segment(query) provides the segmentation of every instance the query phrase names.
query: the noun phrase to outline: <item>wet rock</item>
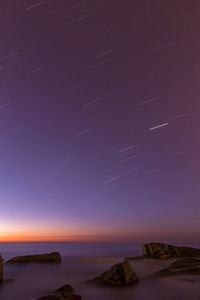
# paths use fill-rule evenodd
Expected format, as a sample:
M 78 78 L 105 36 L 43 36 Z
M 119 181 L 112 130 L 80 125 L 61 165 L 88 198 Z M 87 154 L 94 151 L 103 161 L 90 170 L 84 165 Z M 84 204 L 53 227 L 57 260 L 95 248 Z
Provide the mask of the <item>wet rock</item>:
M 87 282 L 88 283 L 92 283 L 101 286 L 106 286 L 106 285 L 114 287 L 122 287 L 132 285 L 136 283 L 138 283 L 139 280 L 137 276 L 133 270 L 128 260 L 118 264 L 113 265 L 110 269 L 94 279 Z
M 0 284 L 3 280 L 3 268 L 4 270 L 3 260 L 2 256 L 0 254 Z
M 148 243 L 150 244 L 146 244 L 142 245 L 143 255 L 146 257 L 151 258 L 166 259 L 171 258 L 190 257 L 200 257 L 200 249 L 192 248 L 188 247 L 184 247 L 174 246 L 166 244 L 160 243 Z
M 155 274 L 157 276 L 165 276 L 184 275 L 200 275 L 200 259 L 196 258 L 186 258 L 174 262 L 169 265 L 170 266 L 160 271 Z
M 14 257 L 7 261 L 6 263 L 60 263 L 61 261 L 61 257 L 59 253 L 57 252 L 52 252 L 54 253 L 40 254 L 36 255 L 20 256 Z
M 65 285 L 57 290 L 51 294 L 41 297 L 35 300 L 81 300 L 81 296 L 77 295 L 74 294 L 74 292 L 73 288 L 69 285 Z

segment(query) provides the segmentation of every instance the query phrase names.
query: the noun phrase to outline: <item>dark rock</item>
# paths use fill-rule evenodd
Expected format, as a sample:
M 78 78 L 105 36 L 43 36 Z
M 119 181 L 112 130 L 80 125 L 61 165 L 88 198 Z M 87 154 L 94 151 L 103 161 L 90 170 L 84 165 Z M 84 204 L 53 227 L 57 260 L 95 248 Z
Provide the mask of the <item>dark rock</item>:
M 52 294 L 41 297 L 36 300 L 81 300 L 81 296 L 77 295 L 74 294 L 73 288 L 69 285 L 65 285 L 54 292 Z
M 73 288 L 69 285 L 64 285 L 66 286 L 63 286 L 54 292 L 56 293 L 69 294 L 73 294 L 74 292 Z
M 142 245 L 143 254 L 145 257 L 152 258 L 165 259 L 172 258 L 191 257 L 200 257 L 200 249 L 192 248 L 188 247 L 184 247 L 174 246 L 166 244 L 160 243 L 148 243 L 150 244 L 146 244 Z
M 0 254 L 0 284 L 3 280 L 3 272 L 4 268 L 2 256 Z
M 184 275 L 200 275 L 200 259 L 196 258 L 186 258 L 174 262 L 169 265 L 170 266 L 154 274 L 157 276 L 165 276 Z
M 54 252 L 52 253 L 42 254 L 34 255 L 22 256 L 14 257 L 7 261 L 6 263 L 41 263 L 60 263 L 61 261 L 61 257 L 59 253 L 58 252 Z
M 138 282 L 139 280 L 137 276 L 132 269 L 132 268 L 128 260 L 118 264 L 113 265 L 110 269 L 99 276 L 92 280 L 88 281 L 88 283 L 93 283 L 97 285 L 102 286 L 108 285 L 114 287 L 122 287 L 132 285 Z

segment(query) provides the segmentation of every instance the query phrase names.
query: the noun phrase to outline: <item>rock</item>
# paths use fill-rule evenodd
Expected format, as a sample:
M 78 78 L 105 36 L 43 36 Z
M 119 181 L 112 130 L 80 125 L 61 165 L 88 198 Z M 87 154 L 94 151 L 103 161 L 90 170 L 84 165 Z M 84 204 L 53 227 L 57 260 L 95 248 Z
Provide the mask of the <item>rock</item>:
M 6 263 L 41 263 L 60 263 L 61 261 L 61 257 L 59 253 L 58 252 L 54 252 L 52 253 L 42 254 L 34 255 L 22 256 L 14 257 L 7 261 Z
M 42 297 L 37 299 L 38 300 L 81 300 L 81 296 L 77 295 L 74 294 L 73 288 L 69 285 L 65 285 L 54 292 L 52 294 L 48 295 Z
M 102 286 L 108 285 L 114 287 L 122 287 L 130 285 L 132 285 L 138 282 L 139 280 L 137 276 L 132 269 L 132 268 L 128 260 L 118 264 L 113 265 L 110 269 L 99 276 L 92 280 L 89 280 L 88 283 L 93 283 L 97 285 Z
M 4 268 L 2 256 L 0 254 L 0 284 L 3 280 L 3 270 Z
M 169 265 L 169 267 L 160 271 L 155 274 L 157 276 L 165 276 L 184 275 L 200 275 L 200 259 L 196 258 L 186 258 L 174 262 Z
M 73 288 L 69 285 L 64 285 L 66 286 L 63 286 L 54 292 L 57 293 L 72 294 L 74 293 L 74 292 Z
M 146 244 L 142 245 L 143 254 L 145 257 L 163 259 L 174 258 L 187 257 L 200 257 L 200 249 L 192 248 L 188 247 L 184 247 L 174 246 L 166 244 L 160 243 L 148 243 L 150 244 Z

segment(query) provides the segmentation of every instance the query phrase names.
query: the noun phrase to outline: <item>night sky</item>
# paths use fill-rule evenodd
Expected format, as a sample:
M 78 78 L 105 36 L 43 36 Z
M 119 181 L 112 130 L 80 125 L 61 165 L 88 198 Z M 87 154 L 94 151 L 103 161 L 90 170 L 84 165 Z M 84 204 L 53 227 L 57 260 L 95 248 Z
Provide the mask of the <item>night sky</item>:
M 0 5 L 0 197 L 0 240 L 34 240 L 121 241 L 160 240 L 191 241 L 200 239 L 199 229 L 200 225 L 200 117 L 200 2 L 192 0 L 45 0 L 1 0 Z

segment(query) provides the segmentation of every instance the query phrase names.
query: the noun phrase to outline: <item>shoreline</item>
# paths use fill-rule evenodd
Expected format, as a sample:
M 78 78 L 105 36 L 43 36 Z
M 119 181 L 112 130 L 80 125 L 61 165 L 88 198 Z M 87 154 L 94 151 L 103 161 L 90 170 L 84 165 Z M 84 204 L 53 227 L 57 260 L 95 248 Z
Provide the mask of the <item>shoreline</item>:
M 62 259 L 62 264 L 37 264 L 15 265 L 5 264 L 4 274 L 5 278 L 5 284 L 0 287 L 0 299 L 3 300 L 13 299 L 18 300 L 32 300 L 38 297 L 49 293 L 66 284 L 70 284 L 74 289 L 76 294 L 81 295 L 83 300 L 119 300 L 123 299 L 130 300 L 141 300 L 145 299 L 154 300 L 167 300 L 171 299 L 176 300 L 187 300 L 191 297 L 195 300 L 199 300 L 200 290 L 200 276 L 183 275 L 176 277 L 152 277 L 153 274 L 167 267 L 173 262 L 177 261 L 177 258 L 162 260 L 160 259 L 146 258 L 141 259 L 141 251 L 137 244 L 132 248 L 133 260 L 129 260 L 133 270 L 138 276 L 140 280 L 139 284 L 121 289 L 115 289 L 108 287 L 101 288 L 85 284 L 86 281 L 94 278 L 108 269 L 113 265 L 122 262 L 129 255 L 118 255 L 123 248 L 124 254 L 130 254 L 129 246 L 116 249 L 116 244 L 111 243 L 108 248 L 101 248 L 96 251 L 94 242 L 88 250 L 88 244 L 83 245 L 77 249 L 73 247 L 67 252 L 65 247 L 61 249 Z M 17 254 L 30 254 L 35 252 L 38 248 L 32 247 L 24 248 L 24 244 L 20 244 L 18 251 L 12 248 L 12 252 L 4 252 L 7 259 L 11 258 L 17 252 Z M 45 248 L 46 242 L 43 249 L 41 243 L 39 248 L 41 253 Z M 53 242 L 52 251 L 56 245 Z

